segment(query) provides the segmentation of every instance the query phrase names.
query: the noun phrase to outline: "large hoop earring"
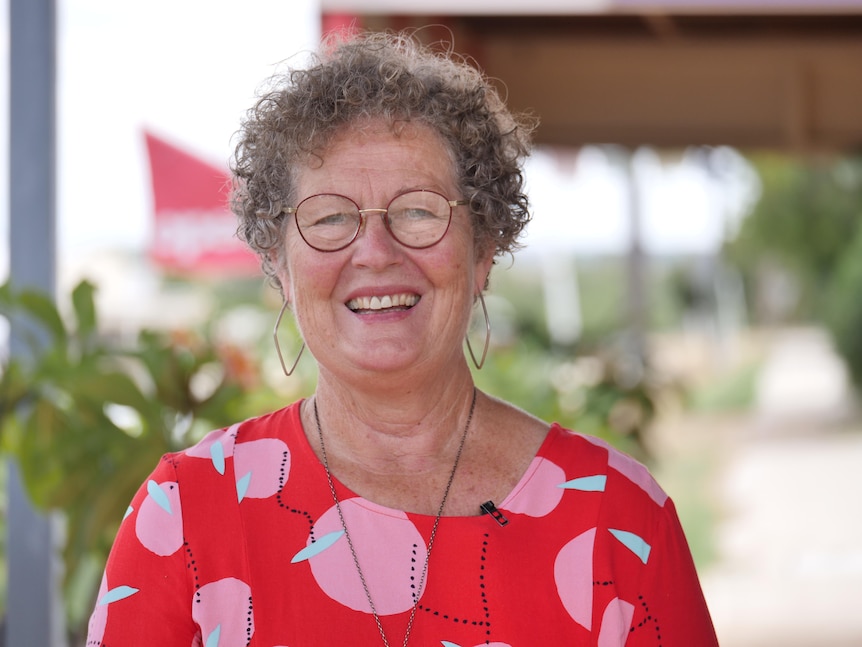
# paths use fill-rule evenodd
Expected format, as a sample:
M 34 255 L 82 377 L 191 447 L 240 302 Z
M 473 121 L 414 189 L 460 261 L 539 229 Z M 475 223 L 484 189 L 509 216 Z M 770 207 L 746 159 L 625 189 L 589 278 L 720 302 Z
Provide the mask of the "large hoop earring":
M 481 357 L 478 362 L 474 353 L 469 339 L 469 335 L 465 335 L 465 339 L 468 350 L 474 364 L 477 370 L 481 370 L 484 365 L 491 337 L 491 327 L 487 308 L 481 291 L 478 296 L 482 309 L 485 325 L 485 340 Z
M 289 377 L 293 374 L 297 366 L 305 348 L 305 342 L 303 341 L 301 348 L 289 370 L 288 370 L 283 358 L 278 338 L 278 330 L 285 312 L 289 305 L 289 301 L 285 300 L 277 317 L 273 331 L 273 339 L 279 361 L 285 375 Z

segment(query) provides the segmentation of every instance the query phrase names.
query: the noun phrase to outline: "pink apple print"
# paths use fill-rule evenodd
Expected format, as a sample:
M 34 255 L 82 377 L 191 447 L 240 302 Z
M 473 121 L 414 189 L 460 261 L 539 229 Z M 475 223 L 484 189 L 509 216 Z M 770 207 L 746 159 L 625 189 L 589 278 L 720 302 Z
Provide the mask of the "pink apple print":
M 224 474 L 224 458 L 233 454 L 235 438 L 241 423 L 237 423 L 227 428 L 219 429 L 210 432 L 198 443 L 185 451 L 186 456 L 211 460 L 214 467 L 220 474 Z
M 602 622 L 596 647 L 618 647 L 626 643 L 634 613 L 634 605 L 615 597 L 607 606 L 603 613 Z
M 561 549 L 556 558 L 554 566 L 554 575 L 559 596 L 565 608 L 574 621 L 589 630 L 591 629 L 593 584 L 593 552 L 596 533 L 596 529 L 592 528 L 572 539 Z
M 108 605 L 101 605 L 97 604 L 89 620 L 87 641 L 86 643 L 87 647 L 100 646 L 103 638 L 106 627 L 108 614 Z M 107 576 L 103 573 L 100 586 L 98 593 L 97 600 L 101 600 L 108 591 Z
M 248 584 L 236 578 L 226 578 L 204 585 L 194 593 L 192 608 L 192 618 L 200 626 L 203 647 L 241 647 L 249 643 L 254 632 L 254 622 L 252 612 L 251 590 Z
M 242 443 L 237 443 L 234 447 L 234 469 L 238 485 L 238 489 L 242 494 L 239 499 L 247 497 L 260 499 L 272 496 L 280 490 L 287 478 L 290 466 L 290 454 L 287 446 L 283 441 L 273 438 L 266 438 Z M 239 485 L 244 479 L 244 486 Z
M 668 496 L 657 483 L 645 466 L 627 455 L 617 450 L 605 441 L 596 437 L 585 435 L 584 438 L 593 444 L 608 450 L 608 465 L 620 473 L 644 491 L 658 506 L 663 506 Z
M 170 481 L 158 484 L 151 480 L 147 484 L 148 495 L 142 502 L 136 518 L 135 527 L 136 536 L 144 547 L 156 554 L 162 556 L 168 556 L 179 550 L 183 542 L 183 527 L 181 503 L 178 483 Z
M 343 516 L 378 614 L 391 615 L 409 610 L 414 604 L 414 590 L 420 598 L 423 592 L 410 586 L 418 587 L 427 552 L 424 540 L 416 527 L 404 513 L 377 505 L 364 499 L 357 497 L 340 502 Z M 316 538 L 335 538 L 328 546 L 318 551 L 300 551 L 307 556 L 315 581 L 329 597 L 352 609 L 367 613 L 371 612 L 367 597 L 357 574 L 352 555 L 335 507 L 331 507 L 314 525 L 313 533 Z
M 566 480 L 565 471 L 547 458 L 535 457 L 531 463 L 519 487 L 510 494 L 499 507 L 512 512 L 524 514 L 533 517 L 542 517 L 552 512 L 562 499 L 564 492 L 557 485 Z
M 103 638 L 107 623 L 109 605 L 126 599 L 138 593 L 139 589 L 126 585 L 121 585 L 109 590 L 107 582 L 107 576 L 104 571 L 97 598 L 97 603 L 88 623 L 88 636 L 86 645 L 89 647 L 94 645 L 100 646 Z

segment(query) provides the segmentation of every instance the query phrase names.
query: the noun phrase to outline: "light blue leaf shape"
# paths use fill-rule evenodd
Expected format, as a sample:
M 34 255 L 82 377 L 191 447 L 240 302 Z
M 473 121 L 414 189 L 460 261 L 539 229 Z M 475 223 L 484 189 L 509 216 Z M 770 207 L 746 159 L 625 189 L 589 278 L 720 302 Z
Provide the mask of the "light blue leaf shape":
M 106 592 L 106 594 L 98 601 L 98 606 L 104 606 L 129 597 L 137 593 L 139 589 L 124 585 L 122 585 Z
M 129 505 L 126 510 L 124 514 L 123 519 L 124 520 L 131 514 L 135 511 L 134 510 L 133 506 Z
M 210 446 L 210 453 L 212 462 L 216 470 L 220 475 L 224 475 L 225 471 L 225 462 L 224 449 L 221 441 L 217 441 Z
M 447 641 L 441 641 L 441 645 L 443 645 L 443 647 L 461 647 L 455 643 L 454 643 Z
M 241 502 L 245 496 L 251 479 L 252 474 L 251 470 L 236 482 L 236 486 L 238 499 L 238 502 Z
M 646 564 L 650 555 L 651 547 L 643 538 L 633 533 L 627 531 L 612 529 L 608 529 L 617 539 L 637 556 Z
M 208 636 L 205 643 L 205 647 L 218 647 L 220 637 L 221 625 L 219 624 Z
M 292 558 L 291 563 L 298 563 L 309 559 L 324 551 L 331 546 L 344 534 L 344 530 L 337 530 L 323 536 L 315 542 L 310 544 L 300 551 Z
M 557 487 L 565 489 L 571 489 L 583 491 L 600 492 L 605 491 L 607 475 L 595 475 L 593 476 L 581 477 L 559 484 Z
M 147 489 L 148 493 L 155 502 L 169 514 L 172 514 L 170 502 L 167 496 L 157 483 L 153 480 L 149 480 L 147 484 Z

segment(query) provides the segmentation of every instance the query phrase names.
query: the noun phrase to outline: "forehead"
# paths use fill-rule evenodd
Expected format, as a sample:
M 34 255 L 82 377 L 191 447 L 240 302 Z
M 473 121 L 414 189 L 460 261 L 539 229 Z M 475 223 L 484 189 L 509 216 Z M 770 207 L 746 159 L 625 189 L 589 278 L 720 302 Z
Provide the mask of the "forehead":
M 457 189 L 454 157 L 441 136 L 424 124 L 418 122 L 373 120 L 351 123 L 335 133 L 325 147 L 298 165 L 296 179 L 300 198 L 312 192 L 342 192 L 362 189 L 368 186 L 400 191 L 416 188 L 428 188 L 449 192 Z

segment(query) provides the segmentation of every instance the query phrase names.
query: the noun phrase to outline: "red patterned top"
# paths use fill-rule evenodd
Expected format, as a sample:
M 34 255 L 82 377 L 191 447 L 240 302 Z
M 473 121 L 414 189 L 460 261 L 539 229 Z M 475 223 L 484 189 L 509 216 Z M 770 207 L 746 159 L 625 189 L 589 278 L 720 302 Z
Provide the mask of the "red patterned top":
M 718 645 L 692 560 L 672 502 L 640 464 L 594 438 L 573 433 L 555 424 L 517 487 L 497 507 L 509 522 L 502 526 L 490 515 L 441 518 L 424 586 L 418 590 L 434 517 L 385 508 L 362 498 L 335 482 L 345 521 L 390 645 L 401 645 L 416 594 L 420 596 L 409 645 L 456 647 L 574 647 L 709 647 Z M 297 404 L 212 433 L 191 449 L 166 456 L 132 501 L 113 548 L 89 625 L 88 647 L 311 647 L 383 644 L 343 532 L 323 468 L 305 438 Z

